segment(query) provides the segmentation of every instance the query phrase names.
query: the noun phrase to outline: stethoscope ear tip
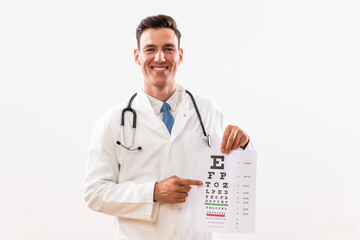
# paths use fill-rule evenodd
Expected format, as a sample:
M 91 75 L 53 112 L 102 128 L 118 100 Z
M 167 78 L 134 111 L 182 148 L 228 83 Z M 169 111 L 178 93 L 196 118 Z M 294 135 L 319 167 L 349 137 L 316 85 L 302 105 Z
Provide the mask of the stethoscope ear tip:
M 116 144 L 121 145 L 120 141 L 117 141 Z

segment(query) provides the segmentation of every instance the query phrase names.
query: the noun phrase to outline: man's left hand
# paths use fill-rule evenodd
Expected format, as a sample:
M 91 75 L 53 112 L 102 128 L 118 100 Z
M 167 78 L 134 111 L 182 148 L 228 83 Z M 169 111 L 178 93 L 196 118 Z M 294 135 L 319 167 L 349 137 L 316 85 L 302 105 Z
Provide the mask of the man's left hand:
M 221 152 L 227 154 L 229 154 L 231 150 L 235 150 L 246 145 L 249 140 L 248 136 L 246 135 L 244 131 L 239 128 L 238 126 L 228 125 L 225 130 L 222 141 L 221 146 Z

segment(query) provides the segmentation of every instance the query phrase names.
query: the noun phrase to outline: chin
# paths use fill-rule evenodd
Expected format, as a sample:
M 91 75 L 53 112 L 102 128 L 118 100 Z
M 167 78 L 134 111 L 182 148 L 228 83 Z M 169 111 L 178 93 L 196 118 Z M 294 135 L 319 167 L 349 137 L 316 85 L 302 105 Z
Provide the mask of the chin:
M 171 80 L 167 79 L 154 79 L 153 81 L 154 85 L 159 86 L 163 86 L 163 87 L 168 85 L 171 84 Z

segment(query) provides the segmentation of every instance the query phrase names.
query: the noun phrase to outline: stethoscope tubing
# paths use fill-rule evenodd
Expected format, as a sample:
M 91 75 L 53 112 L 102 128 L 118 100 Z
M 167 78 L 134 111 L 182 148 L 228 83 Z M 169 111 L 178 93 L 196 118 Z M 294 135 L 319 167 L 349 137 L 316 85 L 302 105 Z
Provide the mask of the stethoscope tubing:
M 125 117 L 124 116 L 126 112 L 127 111 L 128 111 L 132 112 L 133 116 L 133 128 L 135 128 L 136 130 L 137 116 L 136 112 L 131 106 L 132 102 L 137 95 L 137 93 L 135 93 L 130 99 L 127 107 L 122 110 L 121 121 L 121 126 L 124 126 L 124 121 Z
M 208 136 L 207 135 L 202 119 L 202 118 L 198 109 L 197 105 L 193 96 L 188 90 L 185 90 L 185 91 L 190 97 L 192 101 L 197 115 L 202 129 L 204 137 Z

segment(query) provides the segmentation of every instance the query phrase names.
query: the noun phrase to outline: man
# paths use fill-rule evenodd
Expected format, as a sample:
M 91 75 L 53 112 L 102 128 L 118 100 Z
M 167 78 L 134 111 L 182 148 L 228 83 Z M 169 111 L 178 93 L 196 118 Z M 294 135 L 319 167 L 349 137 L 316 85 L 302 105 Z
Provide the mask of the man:
M 148 239 L 164 240 L 175 239 L 215 239 L 211 233 L 195 232 L 194 207 L 192 185 L 203 185 L 200 181 L 191 178 L 195 163 L 189 160 L 192 153 L 205 146 L 202 140 L 203 132 L 191 98 L 182 87 L 175 83 L 175 78 L 178 66 L 183 62 L 183 51 L 180 47 L 180 41 L 181 35 L 174 20 L 170 17 L 165 15 L 157 15 L 142 20 L 136 31 L 138 49 L 134 50 L 135 61 L 141 68 L 143 76 L 144 85 L 131 100 L 112 109 L 102 116 L 96 125 L 91 144 L 88 167 L 88 171 L 85 181 L 85 200 L 89 207 L 96 211 L 116 216 L 116 239 Z M 221 146 L 221 151 L 227 154 L 232 150 L 245 147 L 249 141 L 248 137 L 239 127 L 230 125 L 226 126 L 223 114 L 211 100 L 195 96 L 195 100 L 206 129 L 215 142 L 214 146 Z M 122 114 L 123 109 L 130 105 L 136 114 L 135 118 L 131 113 L 132 109 Z M 136 130 L 132 131 L 133 121 L 136 117 Z M 124 127 L 119 126 L 123 118 Z

